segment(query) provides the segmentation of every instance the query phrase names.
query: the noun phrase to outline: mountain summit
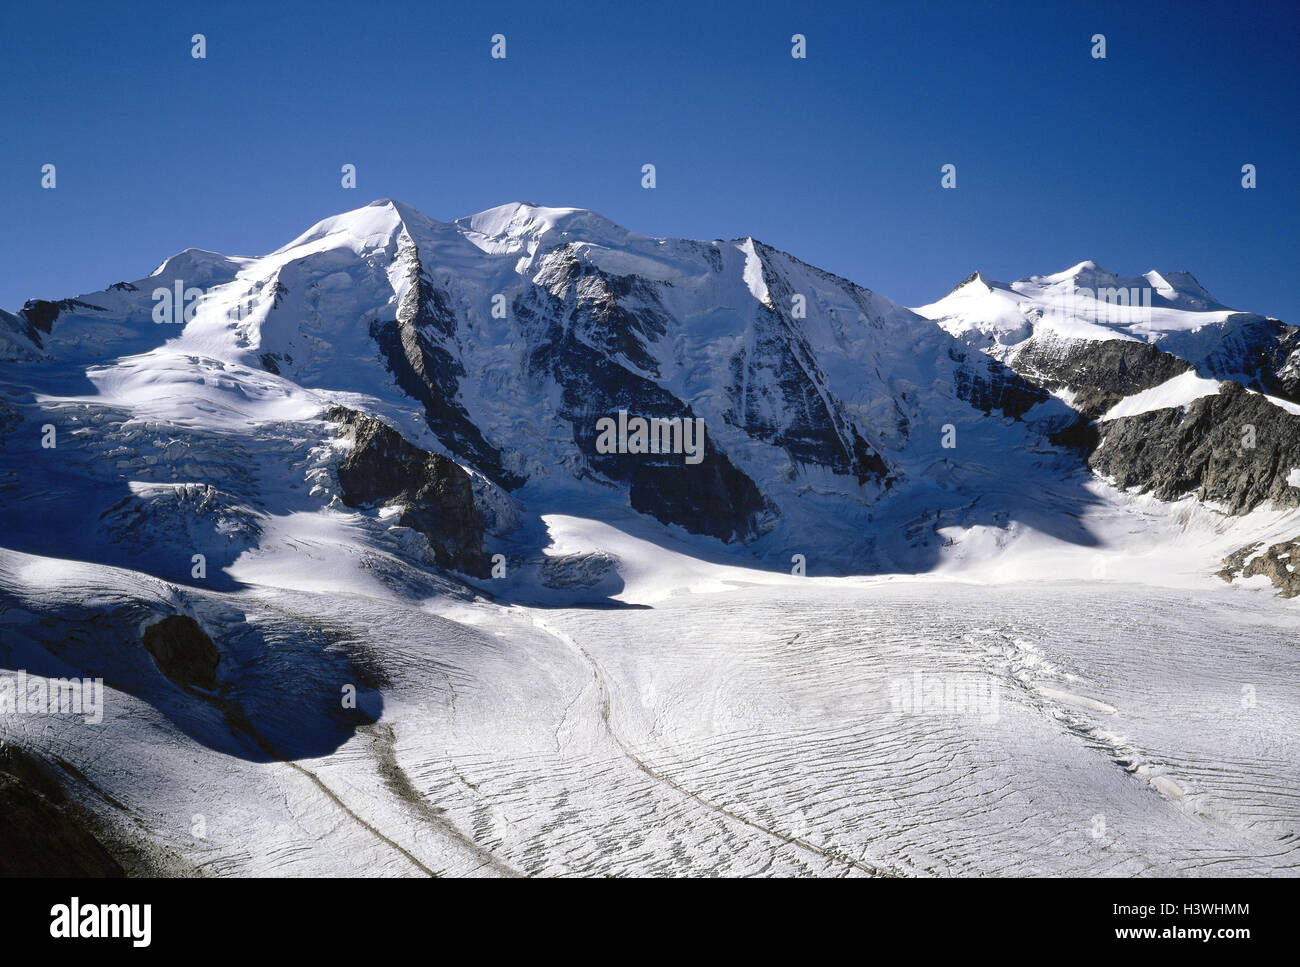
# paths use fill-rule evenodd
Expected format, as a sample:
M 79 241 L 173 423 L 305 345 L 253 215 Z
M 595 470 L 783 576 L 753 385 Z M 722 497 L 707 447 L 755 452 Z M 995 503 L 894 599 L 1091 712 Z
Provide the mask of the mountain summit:
M 751 238 L 709 242 L 641 236 L 586 210 L 513 203 L 442 223 L 399 201 L 384 199 L 323 220 L 265 257 L 229 256 L 189 248 L 137 281 L 0 316 L 8 427 L 54 425 L 77 443 L 67 460 L 51 466 L 29 430 L 7 444 L 52 476 L 44 488 L 11 477 L 5 486 L 36 509 L 49 495 L 77 484 L 102 495 L 67 532 L 68 556 L 139 563 L 128 520 L 180 531 L 241 571 L 296 513 L 350 507 L 375 534 L 418 533 L 438 565 L 481 575 L 492 553 L 535 555 L 547 512 L 576 507 L 675 539 L 777 562 L 811 552 L 832 570 L 927 570 L 945 558 L 953 529 L 1043 530 L 1072 545 L 1091 540 L 1076 521 L 1095 502 L 1086 466 L 1169 498 L 1192 491 L 1244 513 L 1266 501 L 1291 506 L 1300 492 L 1286 483 L 1298 391 L 1295 328 L 1221 306 L 1186 272 L 1120 277 L 1092 262 L 1006 284 L 975 273 L 941 300 L 914 311 Z M 1153 465 L 1131 460 L 1154 413 L 1215 398 L 1229 383 L 1245 390 L 1218 403 L 1275 428 L 1264 451 L 1230 457 L 1237 483 L 1207 476 L 1220 454 L 1174 447 Z M 699 427 L 701 444 L 684 460 L 681 429 Z M 178 550 L 156 563 L 169 576 L 190 556 Z M 189 515 L 191 498 L 214 512 L 206 525 Z

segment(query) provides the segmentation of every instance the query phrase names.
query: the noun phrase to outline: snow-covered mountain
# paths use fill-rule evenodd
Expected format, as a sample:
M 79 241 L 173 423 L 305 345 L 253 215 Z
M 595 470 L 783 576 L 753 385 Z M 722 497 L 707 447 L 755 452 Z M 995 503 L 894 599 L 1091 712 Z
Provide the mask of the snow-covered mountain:
M 488 552 L 536 554 L 515 539 L 555 506 L 629 508 L 681 533 L 714 539 L 783 564 L 796 552 L 837 570 L 924 570 L 937 559 L 939 523 L 1051 527 L 1064 504 L 1085 499 L 1074 473 L 1078 448 L 1105 474 L 1171 498 L 1189 490 L 1247 511 L 1267 498 L 1288 506 L 1297 492 L 1286 483 L 1297 372 L 1296 328 L 1223 307 L 1185 272 L 1121 278 L 1087 261 L 1064 272 L 1004 285 L 976 275 L 917 313 L 750 238 L 708 242 L 647 238 L 589 212 L 513 203 L 449 223 L 436 222 L 400 202 L 383 200 L 320 222 L 267 257 L 229 257 L 193 248 L 166 260 L 146 278 L 56 302 L 35 301 L 3 320 L 6 353 L 14 362 L 13 400 L 41 398 L 37 413 L 11 402 L 8 417 L 42 425 L 58 411 L 115 429 L 78 433 L 78 455 L 115 454 L 114 463 L 59 464 L 59 474 L 86 474 L 78 488 L 114 500 L 74 530 L 86 559 L 98 559 L 97 534 L 118 549 L 141 502 L 175 511 L 192 487 L 213 488 L 205 503 L 237 518 L 217 544 L 231 555 L 256 548 L 260 513 L 279 519 L 300 468 L 273 474 L 228 465 L 229 443 L 255 452 L 294 424 L 318 446 L 322 471 L 313 488 L 348 505 L 393 503 L 403 488 L 352 498 L 329 477 L 336 423 L 324 418 L 339 403 L 380 420 L 413 446 L 447 457 L 470 478 Z M 1128 466 L 1131 451 L 1097 444 L 1141 417 L 1208 398 L 1231 378 L 1266 396 L 1264 446 L 1243 455 L 1222 487 L 1205 487 L 1203 468 Z M 599 427 L 622 411 L 632 418 L 703 422 L 705 439 L 698 466 L 675 454 L 601 452 Z M 190 454 L 187 465 L 142 461 L 140 427 L 152 425 L 210 438 L 168 442 Z M 38 445 L 30 431 L 9 449 Z
M 1184 380 L 1168 395 L 1172 406 L 1189 399 L 1183 389 L 1207 395 L 1211 381 L 1237 380 L 1248 387 L 1295 403 L 1300 393 L 1300 330 L 1291 324 L 1223 306 L 1187 272 L 1150 272 L 1134 277 L 1119 276 L 1088 260 L 1058 273 L 1003 284 L 975 272 L 942 299 L 915 310 L 959 338 L 1024 372 L 1067 388 L 1090 387 L 1099 380 L 1090 359 L 1097 354 L 1123 356 L 1125 365 L 1109 394 L 1130 395 L 1137 381 L 1149 382 L 1192 370 L 1203 382 Z
M 1296 416 L 1300 414 L 1300 329 L 1271 318 L 1226 308 L 1187 272 L 1150 272 L 1138 277 L 1121 277 L 1088 260 L 1059 273 L 1002 284 L 975 272 L 941 300 L 916 310 L 960 339 L 1003 362 L 1031 382 L 1050 390 L 1080 414 L 1075 423 L 1053 435 L 1053 441 L 1079 447 L 1095 470 L 1125 488 L 1136 487 L 1170 500 L 1190 492 L 1241 513 L 1271 501 L 1289 506 L 1297 494 L 1290 482 L 1298 442 Z
M 86 819 L 139 869 L 285 869 L 242 857 L 233 832 L 209 851 L 176 832 L 142 837 L 137 829 L 188 809 L 190 781 L 234 817 L 255 802 L 285 825 L 258 835 L 271 856 L 296 856 L 299 793 L 272 807 L 260 770 L 292 766 L 348 817 L 336 842 L 384 868 L 513 871 L 607 869 L 608 850 L 537 839 L 570 819 L 501 819 L 520 776 L 510 767 L 474 782 L 477 749 L 536 757 L 558 816 L 590 775 L 631 798 L 650 780 L 649 814 L 629 820 L 637 836 L 682 805 L 680 729 L 698 729 L 706 680 L 724 733 L 753 705 L 736 683 L 815 666 L 823 646 L 780 647 L 764 589 L 856 628 L 861 598 L 906 577 L 966 603 L 957 645 L 925 611 L 925 591 L 891 591 L 910 628 L 942 639 L 943 661 L 1014 684 L 1018 726 L 969 754 L 1015 763 L 1025 722 L 1065 722 L 1174 802 L 1158 747 L 1174 742 L 1162 730 L 1135 746 L 1085 717 L 1124 698 L 1080 699 L 1068 648 L 1047 661 L 1017 627 L 988 632 L 1003 605 L 950 582 L 1107 580 L 1200 590 L 1232 581 L 1300 593 L 1289 560 L 1300 530 L 1300 370 L 1295 326 L 1222 306 L 1186 272 L 1117 277 L 1092 263 L 1008 284 L 973 275 L 942 300 L 914 311 L 751 238 L 709 242 L 643 237 L 588 211 L 512 204 L 446 223 L 385 199 L 325 220 L 265 257 L 229 256 L 189 248 L 141 278 L 0 316 L 0 666 L 44 676 L 101 675 L 117 698 L 112 727 L 143 757 L 170 748 L 138 786 L 71 726 L 4 733 L 29 759 L 0 760 L 0 794 L 33 828 Z M 917 846 L 902 815 L 891 848 L 837 845 L 725 807 L 731 773 L 723 767 L 715 797 L 688 797 L 725 840 L 742 827 L 738 867 L 886 872 L 1001 868 L 996 844 L 949 856 L 943 835 Z M 846 647 L 867 691 L 915 658 L 914 643 L 876 611 Z M 837 675 L 829 673 L 804 698 L 832 718 L 815 726 L 858 733 Z M 60 760 L 73 767 L 76 808 L 41 791 Z M 1263 630 L 1248 645 L 1283 682 L 1277 643 Z M 723 671 L 691 628 L 723 636 L 735 624 Z M 656 858 L 713 847 L 712 831 L 651 851 Z M 968 739 L 945 733 L 912 736 L 939 757 Z M 1164 815 L 1159 849 L 1180 857 L 1179 817 Z M 105 820 L 99 791 L 137 811 L 131 824 Z M 941 829 L 954 818 L 917 790 L 903 790 Z M 643 644 L 636 656 L 597 644 L 604 628 Z M 1048 605 L 1029 623 L 1060 639 L 1063 619 Z M 94 837 L 76 851 L 84 870 L 105 868 Z M 668 615 L 669 639 L 642 629 L 641 612 Z M 1096 612 L 1088 585 L 1060 614 Z M 223 785 L 235 760 L 253 801 Z M 450 819 L 425 805 L 434 788 L 453 801 Z M 668 445 L 655 452 L 634 427 L 640 418 Z M 432 679 L 445 682 L 447 708 L 429 706 Z M 704 616 L 678 599 L 718 594 Z M 1019 767 L 989 776 L 994 788 L 1021 781 Z M 1059 869 L 1102 869 L 1073 854 Z M 768 858 L 751 836 L 793 853 Z M 684 445 L 702 420 L 702 452 Z M 308 851 L 306 869 L 338 868 Z M 797 741 L 780 761 L 808 761 Z
M 471 475 L 487 519 L 512 521 L 566 501 L 613 503 L 693 534 L 737 545 L 762 539 L 786 562 L 792 541 L 833 565 L 884 567 L 869 520 L 885 495 L 936 487 L 953 490 L 958 505 L 971 499 L 957 478 L 1000 473 L 1009 454 L 1038 466 L 1041 430 L 1016 419 L 1037 405 L 1061 418 L 1068 412 L 1003 367 L 887 299 L 748 238 L 709 243 L 641 237 L 589 212 L 514 204 L 451 223 L 437 223 L 399 202 L 383 201 L 321 222 L 276 252 L 261 258 L 228 257 L 192 249 L 168 259 L 146 278 L 61 302 L 31 302 L 10 325 L 14 349 L 42 361 L 17 371 L 27 393 L 46 393 L 70 379 L 77 389 L 42 404 L 93 420 L 128 413 L 127 427 L 153 423 L 249 444 L 248 429 L 318 419 L 339 402 L 386 420 L 406 441 L 453 459 Z M 110 432 L 81 435 L 79 452 L 116 453 L 116 475 L 88 462 L 84 472 L 134 486 L 150 501 L 176 502 L 173 484 L 213 485 L 233 507 L 273 507 L 246 472 L 190 473 L 166 463 L 161 481 L 141 479 L 126 451 L 139 435 Z M 600 453 L 600 419 L 633 417 L 704 421 L 706 440 L 698 467 L 673 454 Z M 943 427 L 974 443 L 963 471 L 943 445 Z M 176 294 L 178 324 L 156 324 L 160 290 Z M 334 432 L 318 421 L 309 432 L 320 443 Z

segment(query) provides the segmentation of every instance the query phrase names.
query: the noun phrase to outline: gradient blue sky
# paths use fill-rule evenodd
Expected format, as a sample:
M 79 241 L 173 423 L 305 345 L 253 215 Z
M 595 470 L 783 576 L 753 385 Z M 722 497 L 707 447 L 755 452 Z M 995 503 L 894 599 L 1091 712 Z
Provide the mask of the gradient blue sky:
M 232 254 L 260 254 L 280 246 L 321 218 L 384 197 L 396 197 L 443 221 L 513 200 L 589 208 L 645 234 L 703 238 L 753 236 L 910 306 L 932 301 L 976 268 L 999 280 L 1056 271 L 1089 257 L 1122 274 L 1186 268 L 1227 304 L 1300 322 L 1297 51 L 1300 47 L 1300 4 L 1088 3 L 923 4 L 730 2 L 389 4 L 358 3 L 5 3 L 0 18 L 0 306 L 15 310 L 29 297 L 59 298 L 145 275 L 166 256 L 191 245 Z M 507 34 L 508 59 L 489 59 L 490 36 Z M 940 165 L 957 164 L 958 189 L 940 189 Z M 358 189 L 339 187 L 344 162 L 358 165 Z M 58 188 L 40 189 L 40 167 L 57 164 Z M 208 59 L 191 59 L 190 36 L 207 35 Z M 1242 190 L 1240 168 L 1257 164 L 1259 188 Z M 790 58 L 790 36 L 808 37 L 808 59 Z M 1107 35 L 1108 59 L 1091 59 L 1091 35 Z M 657 165 L 658 188 L 641 189 L 641 164 Z

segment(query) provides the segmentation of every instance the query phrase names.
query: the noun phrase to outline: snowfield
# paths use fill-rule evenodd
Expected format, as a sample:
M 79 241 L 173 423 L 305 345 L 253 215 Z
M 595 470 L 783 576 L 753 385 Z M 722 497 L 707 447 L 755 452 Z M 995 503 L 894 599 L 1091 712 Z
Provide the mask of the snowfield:
M 648 606 L 570 608 L 434 598 L 420 604 L 364 595 L 264 589 L 228 596 L 189 596 L 199 616 L 230 607 L 275 629 L 325 628 L 363 661 L 377 720 L 320 747 L 290 698 L 304 674 L 330 679 L 320 656 L 285 656 L 243 688 L 266 747 L 238 734 L 182 692 L 156 697 L 111 689 L 100 727 L 58 717 L 10 719 L 6 739 L 67 764 L 90 781 L 83 796 L 156 863 L 209 875 L 1261 875 L 1296 871 L 1300 706 L 1294 607 L 1250 590 L 1203 591 L 1069 581 L 994 586 L 939 579 L 797 579 L 719 569 L 711 591 L 669 594 Z M 55 609 L 136 596 L 128 573 L 68 564 L 58 572 L 38 560 L 5 551 L 0 574 Z M 295 756 L 266 749 L 296 741 L 304 746 Z
M 225 876 L 1011 876 L 1293 876 L 1300 868 L 1300 597 L 1284 598 L 1300 512 L 1300 466 L 1295 433 L 1296 332 L 1277 321 L 1222 307 L 1186 272 L 1119 278 L 1092 263 L 1006 285 L 975 277 L 916 313 L 751 239 L 707 242 L 642 237 L 583 210 L 513 204 L 443 224 L 395 201 L 328 218 L 261 259 L 187 250 L 137 282 L 0 316 L 0 753 L 18 749 L 65 791 L 78 818 L 131 874 Z M 1142 455 L 1174 435 L 1154 418 L 1221 398 L 1258 419 L 1260 475 L 1236 508 L 1198 498 L 1194 480 L 1163 501 L 1116 472 L 1104 479 L 1059 434 L 1099 427 Z M 585 429 L 629 406 L 640 416 L 705 418 L 710 465 L 658 470 L 597 459 Z M 34 683 L 83 676 L 105 682 L 103 720 L 6 710 L 2 680 L 23 671 Z M 1062 291 L 1142 286 L 1156 293 L 1151 312 L 1098 320 L 1048 312 Z M 437 558 L 446 534 L 404 516 L 416 493 L 445 498 L 461 557 Z M 1007 364 L 1032 343 L 1034 366 L 1079 366 L 1094 381 L 1030 383 Z M 154 323 L 151 290 L 201 288 L 188 321 Z M 215 672 L 195 642 L 147 646 L 150 630 L 178 618 L 207 637 Z M 1234 424 L 1229 457 L 1256 473 Z M 354 500 L 342 470 L 354 480 L 379 495 Z

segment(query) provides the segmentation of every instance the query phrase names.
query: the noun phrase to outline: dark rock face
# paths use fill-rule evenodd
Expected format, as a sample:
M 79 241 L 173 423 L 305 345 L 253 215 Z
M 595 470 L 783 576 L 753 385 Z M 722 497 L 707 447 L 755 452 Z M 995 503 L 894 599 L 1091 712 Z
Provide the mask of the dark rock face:
M 609 477 L 630 481 L 629 497 L 632 508 L 667 523 L 678 524 L 691 533 L 710 535 L 726 542 L 747 540 L 760 534 L 764 525 L 762 514 L 767 504 L 755 484 L 706 440 L 704 460 L 698 466 L 683 466 L 671 457 L 648 455 L 602 456 L 595 464 Z
M 438 565 L 483 578 L 491 571 L 482 548 L 484 524 L 474 499 L 471 477 L 455 461 L 414 446 L 381 421 L 342 406 L 332 406 L 325 418 L 342 425 L 343 431 L 352 435 L 353 446 L 337 471 L 344 502 L 351 507 L 368 508 L 389 504 L 402 505 L 397 524 L 419 531 L 428 539 Z
M 411 266 L 408 277 L 411 285 L 398 308 L 396 321 L 372 321 L 370 332 L 397 384 L 404 392 L 423 405 L 427 424 L 448 450 L 461 456 L 485 475 L 506 489 L 513 489 L 523 484 L 526 479 L 505 468 L 502 452 L 486 440 L 457 399 L 460 379 L 466 374 L 459 361 L 441 343 L 455 338 L 457 321 L 446 294 L 432 284 L 424 274 L 415 245 L 408 243 Z
M 1191 369 L 1191 364 L 1148 343 L 1125 340 L 1107 340 L 1072 344 L 1064 353 L 1053 351 L 1049 345 L 1032 342 L 1015 356 L 1014 365 L 1018 371 L 1051 389 L 1063 386 L 1075 393 L 1073 407 L 1089 420 L 1094 419 L 1125 397 L 1154 387 Z
M 1120 488 L 1137 487 L 1167 501 L 1194 492 L 1198 499 L 1224 503 L 1232 514 L 1244 513 L 1268 501 L 1281 506 L 1300 506 L 1300 489 L 1286 483 L 1291 470 L 1300 466 L 1300 419 L 1243 388 L 1238 382 L 1226 381 L 1218 395 L 1200 398 L 1188 406 L 1185 417 L 1180 408 L 1162 409 L 1096 424 L 1101 442 L 1088 461 L 1099 474 L 1112 477 Z M 1246 446 L 1253 426 L 1254 447 Z
M 73 299 L 67 299 L 56 302 L 34 299 L 26 302 L 19 314 L 28 325 L 27 336 L 38 346 L 42 345 L 40 333 L 49 334 L 52 330 L 53 323 L 61 311 L 73 309 L 86 309 L 94 311 L 106 311 L 101 307 Z
M 0 359 L 28 358 L 42 346 L 39 340 L 40 333 L 23 318 L 0 309 Z M 6 342 L 10 344 L 8 351 L 4 350 Z
M 553 291 L 537 288 L 515 303 L 514 310 L 522 322 L 545 330 L 527 362 L 530 373 L 548 373 L 562 389 L 560 416 L 571 424 L 574 441 L 590 469 L 609 480 L 627 483 L 632 508 L 690 531 L 727 541 L 746 540 L 759 534 L 774 511 L 751 479 L 738 469 L 705 433 L 703 459 L 698 465 L 686 465 L 682 454 L 600 454 L 596 448 L 598 420 L 624 410 L 637 418 L 695 419 L 692 409 L 672 394 L 607 357 L 577 336 L 591 321 L 583 317 L 602 310 L 599 301 L 561 300 Z M 561 288 L 570 277 L 561 273 L 557 287 Z
M 728 408 L 723 415 L 726 421 L 758 439 L 782 447 L 794 462 L 824 466 L 834 473 L 854 476 L 860 484 L 884 481 L 891 469 L 825 387 L 829 384 L 811 348 L 788 312 L 794 292 L 785 278 L 770 267 L 769 260 L 776 251 L 754 240 L 769 298 L 751 337 L 729 360 Z M 759 378 L 758 373 L 774 374 L 775 380 Z
M 710 535 L 725 541 L 746 540 L 761 533 L 767 503 L 752 480 L 738 469 L 708 436 L 706 426 L 702 462 L 687 466 L 681 454 L 600 454 L 596 448 L 598 419 L 615 416 L 620 409 L 642 418 L 695 419 L 693 409 L 653 383 L 632 374 L 571 337 L 557 331 L 552 362 L 554 376 L 563 388 L 562 415 L 572 426 L 574 442 L 594 471 L 610 480 L 627 482 L 632 509 L 666 523 L 679 525 L 691 533 Z
M 945 296 L 950 295 L 976 280 L 981 278 L 981 274 L 977 269 L 955 285 Z
M 29 299 L 21 311 L 21 315 L 31 327 L 47 334 L 51 332 L 53 322 L 57 317 L 62 308 L 59 303 L 45 300 Z
M 621 357 L 635 369 L 655 376 L 659 375 L 658 363 L 646 345 L 666 336 L 672 321 L 660 304 L 655 283 L 635 276 L 620 276 L 606 272 L 563 252 L 553 275 L 548 281 L 548 288 L 554 294 L 572 302 L 572 313 L 569 320 L 580 340 L 600 350 L 608 358 L 616 360 Z M 628 304 L 637 306 L 635 312 L 624 307 Z
M 1229 317 L 1229 327 L 1220 345 L 1208 355 L 1200 367 L 1202 374 L 1221 379 L 1239 379 L 1250 388 L 1295 401 L 1300 390 L 1300 330 L 1276 320 L 1246 313 L 1239 313 Z
M 198 688 L 213 692 L 217 687 L 216 671 L 220 660 L 220 654 L 214 643 L 193 618 L 185 615 L 171 615 L 145 629 L 143 643 L 154 659 L 159 668 L 169 680 L 183 688 Z
M 123 875 L 123 869 L 89 830 L 73 805 L 68 802 L 57 782 L 29 756 L 11 745 L 0 748 L 0 859 L 0 877 L 117 877 Z
M 1103 340 L 1071 344 L 1063 351 L 1049 343 L 1032 341 L 1016 354 L 1012 364 L 1021 375 L 1048 390 L 1064 387 L 1074 393 L 1072 408 L 1080 413 L 1076 421 L 1048 435 L 1054 445 L 1076 450 L 1086 457 L 1095 450 L 1102 438 L 1096 419 L 1127 396 L 1156 386 L 1193 368 L 1191 364 L 1148 343 L 1128 340 Z
M 1196 366 L 1179 356 L 1146 342 L 1118 339 L 1070 343 L 1064 350 L 1050 341 L 1033 340 L 1017 353 L 1011 363 L 1020 374 L 1049 389 L 1065 387 L 1075 392 L 1074 406 L 1087 419 L 1094 419 L 1123 398 L 1158 385 L 1194 368 L 1206 377 L 1225 380 L 1236 379 L 1258 391 L 1296 401 L 1300 388 L 1300 329 L 1274 320 L 1243 313 L 1231 316 L 1220 344 Z
M 1300 402 L 1300 326 L 1286 326 L 1284 332 L 1279 339 L 1278 350 L 1274 358 L 1280 360 L 1280 364 L 1274 374 L 1276 384 L 1277 394 L 1295 402 Z
M 293 362 L 290 358 L 278 353 L 264 353 L 259 356 L 259 361 L 265 370 L 275 375 L 281 375 L 281 370 L 279 364 L 282 361 Z
M 882 479 L 890 472 L 887 464 L 855 427 L 812 382 L 819 375 L 812 351 L 801 341 L 781 337 L 779 313 L 769 308 L 767 313 L 773 324 L 755 332 L 750 344 L 739 348 L 729 361 L 728 406 L 723 419 L 757 439 L 782 447 L 792 460 L 802 464 L 824 465 L 836 474 L 852 474 L 860 483 Z M 750 377 L 759 369 L 776 375 L 772 382 Z
M 1291 598 L 1300 595 L 1300 574 L 1294 569 L 1300 565 L 1300 537 L 1273 545 L 1246 562 L 1262 545 L 1257 543 L 1239 549 L 1224 559 L 1224 567 L 1217 575 L 1230 583 L 1236 577 L 1247 578 L 1258 575 L 1263 575 L 1269 578 L 1282 597 Z
M 545 586 L 558 589 L 575 588 L 594 588 L 616 576 L 617 559 L 605 552 L 547 556 L 540 566 L 540 579 Z
M 954 374 L 956 396 L 987 415 L 996 409 L 1013 418 L 1018 418 L 1034 406 L 1049 399 L 1049 393 L 1030 382 L 1001 362 L 981 355 L 950 349 L 949 356 L 961 366 Z

